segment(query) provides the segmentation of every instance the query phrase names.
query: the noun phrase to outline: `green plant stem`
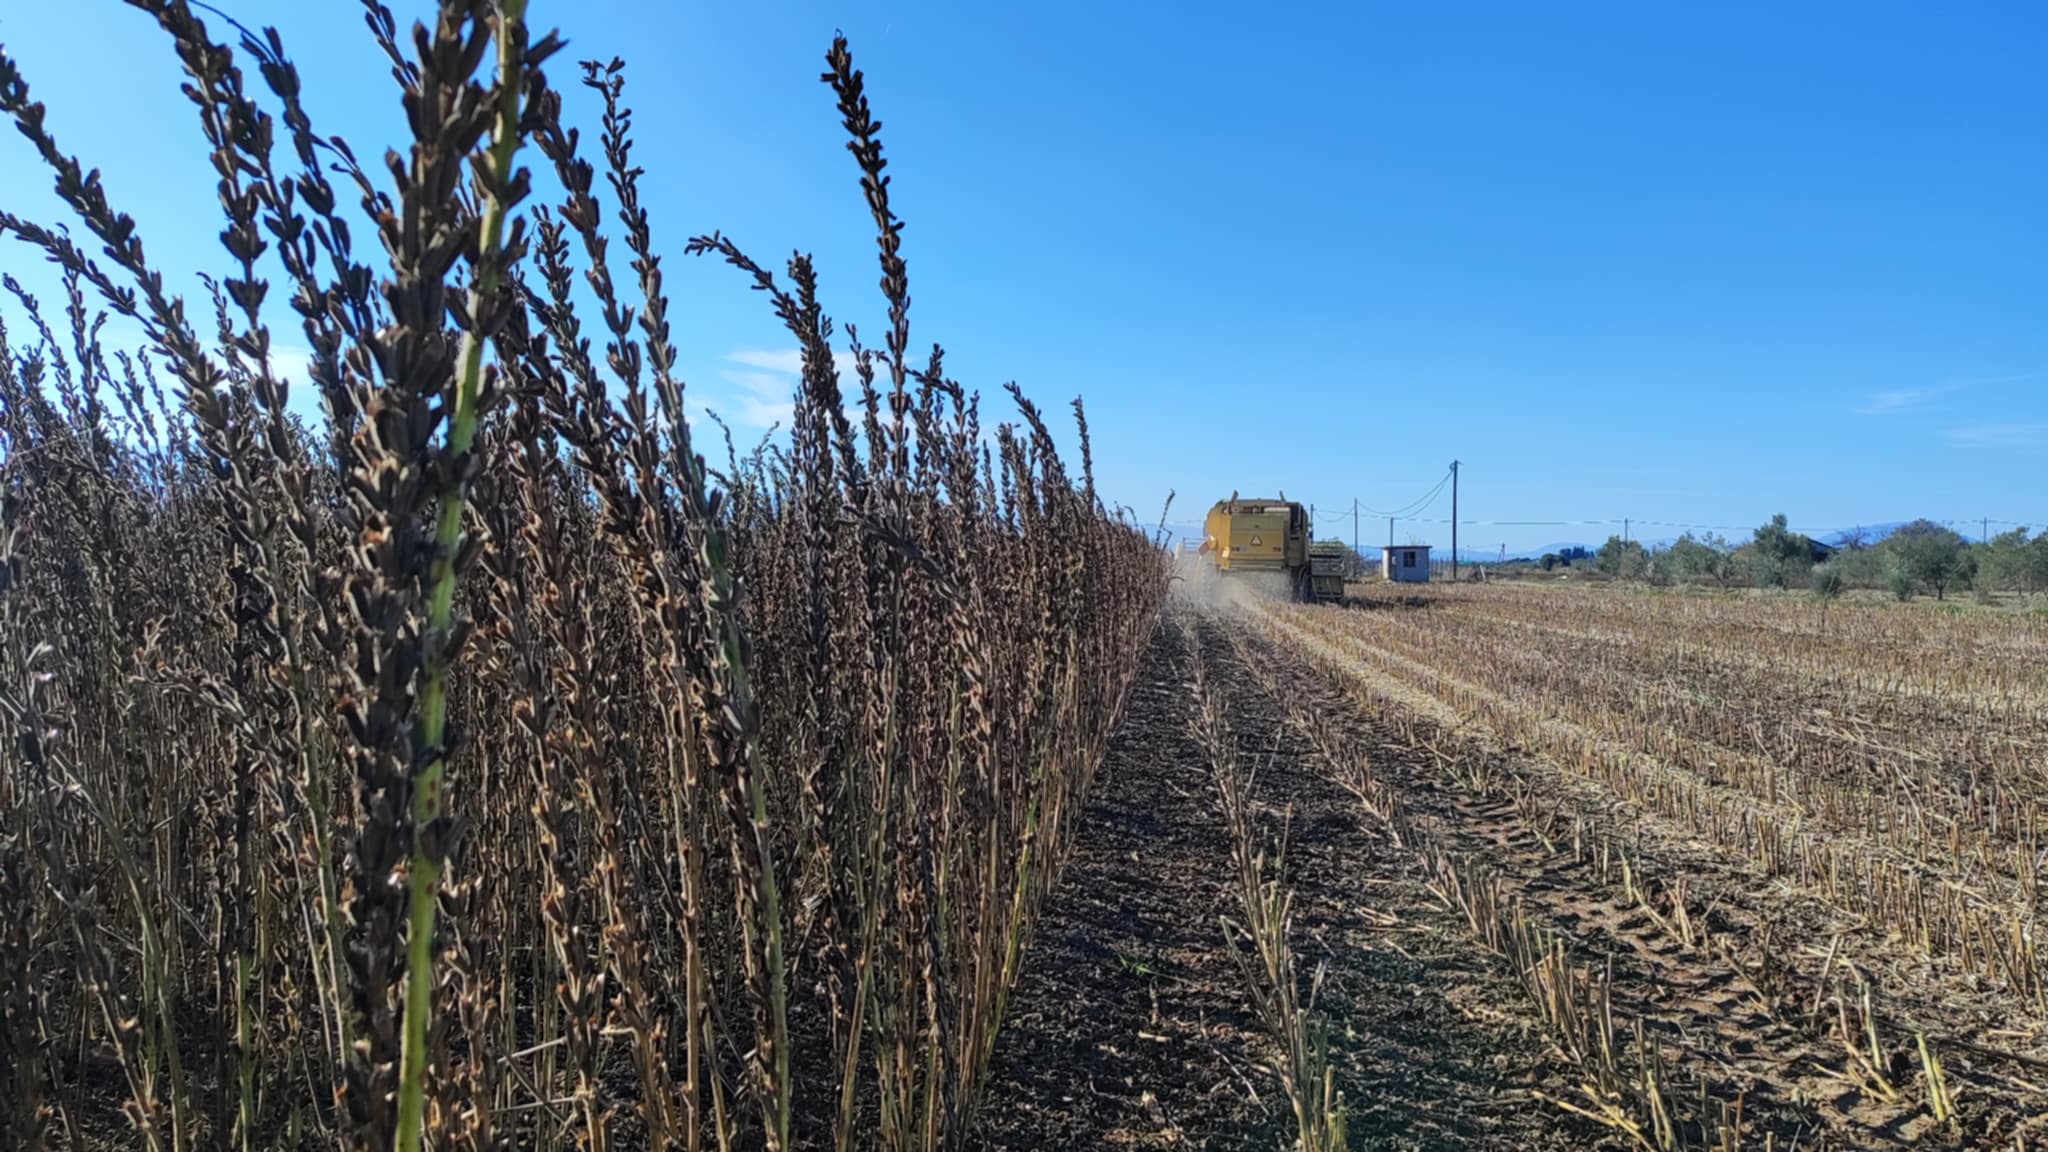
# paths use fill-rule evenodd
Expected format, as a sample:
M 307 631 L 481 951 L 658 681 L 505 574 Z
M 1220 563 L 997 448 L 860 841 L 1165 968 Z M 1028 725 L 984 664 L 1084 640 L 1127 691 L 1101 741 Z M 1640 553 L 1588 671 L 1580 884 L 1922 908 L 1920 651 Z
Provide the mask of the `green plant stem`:
M 247 949 L 236 957 L 235 990 L 239 1093 L 238 1112 L 238 1144 L 243 1152 L 252 1152 L 256 1120 L 255 1064 L 251 1054 L 253 1041 L 252 1015 L 249 1000 L 249 988 L 255 958 Z
M 451 629 L 456 582 L 455 563 L 466 496 L 467 463 L 479 421 L 484 335 L 478 330 L 485 303 L 501 291 L 501 276 L 495 260 L 505 229 L 506 208 L 496 191 L 510 181 L 519 141 L 522 51 L 519 37 L 510 34 L 524 18 L 525 0 L 502 0 L 497 32 L 499 107 L 488 159 L 491 183 L 482 207 L 475 278 L 470 291 L 471 326 L 463 336 L 446 448 L 451 464 L 440 504 L 428 591 L 427 636 L 446 637 Z M 397 1127 L 394 1144 L 398 1152 L 418 1152 L 422 1141 L 425 1077 L 433 979 L 433 942 L 442 860 L 423 837 L 442 816 L 449 659 L 444 650 L 431 650 L 422 672 L 419 714 L 421 738 L 429 758 L 413 782 L 412 813 L 415 837 L 408 875 L 408 948 Z

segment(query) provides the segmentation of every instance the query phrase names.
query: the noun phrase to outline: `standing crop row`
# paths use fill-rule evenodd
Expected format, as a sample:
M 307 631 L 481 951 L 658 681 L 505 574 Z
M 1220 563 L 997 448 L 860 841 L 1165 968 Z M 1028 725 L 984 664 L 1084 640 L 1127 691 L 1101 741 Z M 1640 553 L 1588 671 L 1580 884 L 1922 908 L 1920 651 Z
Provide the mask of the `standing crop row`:
M 67 154 L 13 59 L 0 52 L 0 101 L 77 217 L 69 230 L 0 211 L 0 235 L 55 263 L 66 291 L 58 317 L 9 278 L 14 331 L 0 325 L 0 714 L 9 756 L 0 780 L 0 1120 L 8 1147 L 957 1148 L 972 1124 L 1003 1008 L 1165 590 L 1157 547 L 1097 500 L 1084 439 L 1081 476 L 1068 474 L 1041 412 L 1013 390 L 1021 421 L 984 428 L 979 400 L 910 343 L 908 275 L 876 121 L 843 39 L 826 68 L 876 226 L 888 326 L 877 349 L 848 329 L 849 377 L 808 256 L 771 271 L 716 233 L 688 241 L 763 293 L 803 354 L 787 443 L 709 454 L 686 410 L 662 254 L 643 206 L 622 68 L 593 62 L 580 75 L 606 109 L 594 149 L 566 124 L 546 69 L 560 41 L 528 33 L 520 3 L 449 0 L 410 37 L 371 3 L 369 33 L 391 60 L 412 132 L 375 172 L 313 125 L 275 33 L 220 43 L 182 0 L 135 0 L 165 28 L 217 173 L 229 264 L 198 308 L 174 293 L 98 176 Z M 308 346 L 322 426 L 300 421 L 273 340 Z M 142 329 L 138 350 L 102 338 L 110 314 Z
M 1202 650 L 1203 619 L 1192 614 L 1179 621 L 1189 665 L 1190 689 L 1197 705 L 1192 732 L 1206 759 L 1229 840 L 1240 918 L 1223 917 L 1224 942 L 1242 974 L 1254 1008 L 1276 1050 L 1271 1063 L 1291 1105 L 1297 1134 L 1293 1146 L 1304 1152 L 1341 1152 L 1346 1147 L 1345 1104 L 1330 1057 L 1329 1024 L 1317 1006 L 1325 969 L 1318 965 L 1303 996 L 1297 956 L 1292 943 L 1294 894 L 1283 875 L 1290 808 L 1284 817 L 1270 856 L 1254 814 L 1254 773 L 1239 763 L 1237 738 L 1226 719 L 1223 695 L 1207 673 Z

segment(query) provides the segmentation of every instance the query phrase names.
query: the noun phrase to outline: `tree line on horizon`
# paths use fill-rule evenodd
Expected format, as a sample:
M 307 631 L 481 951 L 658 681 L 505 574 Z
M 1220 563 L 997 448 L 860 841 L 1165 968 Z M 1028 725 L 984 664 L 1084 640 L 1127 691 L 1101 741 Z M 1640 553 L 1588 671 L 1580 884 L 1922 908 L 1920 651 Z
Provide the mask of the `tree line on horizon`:
M 1816 596 L 1830 598 L 1852 588 L 1883 589 L 1902 602 L 1926 593 L 1943 600 L 1951 591 L 1970 591 L 1986 598 L 2000 591 L 2031 596 L 2048 590 L 2048 528 L 2034 534 L 2025 526 L 1973 543 L 1945 525 L 1925 518 L 1906 523 L 1875 542 L 1857 533 L 1838 545 L 1824 545 L 1790 529 L 1782 512 L 1754 530 L 1751 539 L 1737 544 L 1718 534 L 1685 534 L 1665 547 L 1651 547 L 1613 535 L 1587 559 L 1594 570 L 1611 578 L 1657 584 L 1684 584 L 1788 589 L 1805 586 Z M 1536 562 L 1546 571 L 1573 566 L 1573 558 L 1548 552 Z
M 1883 589 L 1901 601 L 1927 594 L 1944 601 L 1951 591 L 1968 591 L 1987 598 L 2002 592 L 2032 597 L 2048 591 L 2048 528 L 2035 532 L 2024 526 L 1974 543 L 1945 525 L 1925 518 L 1905 523 L 1878 540 L 1861 531 L 1849 534 L 1840 544 L 1824 544 L 1790 529 L 1787 516 L 1780 512 L 1754 530 L 1748 540 L 1738 542 L 1715 532 L 1687 533 L 1662 547 L 1611 535 L 1598 549 L 1573 545 L 1509 564 L 1535 566 L 1548 573 L 1563 570 L 1593 572 L 1608 578 L 1657 585 L 1805 589 L 1827 599 L 1851 589 Z M 1356 578 L 1376 569 L 1369 555 L 1353 554 Z M 1332 538 L 1323 542 L 1351 550 L 1349 543 Z M 1495 565 L 1468 560 L 1472 571 Z

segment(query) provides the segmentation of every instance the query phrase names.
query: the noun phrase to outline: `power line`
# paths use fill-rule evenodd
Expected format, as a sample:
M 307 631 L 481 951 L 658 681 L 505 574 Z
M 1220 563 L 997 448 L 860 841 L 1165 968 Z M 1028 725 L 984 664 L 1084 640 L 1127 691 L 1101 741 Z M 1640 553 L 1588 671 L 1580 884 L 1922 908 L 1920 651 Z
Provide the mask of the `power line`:
M 1373 508 L 1354 497 L 1346 501 L 1312 501 L 1336 509 L 1341 508 L 1347 503 L 1356 505 L 1359 512 L 1376 517 L 1394 517 L 1400 519 L 1416 519 L 1414 513 L 1426 510 L 1452 481 L 1452 473 L 1448 468 L 1444 475 L 1429 491 L 1410 503 L 1394 510 L 1382 510 Z
M 1427 509 L 1450 482 L 1454 473 L 1448 469 L 1442 479 L 1422 497 L 1398 510 L 1390 511 L 1377 510 L 1359 503 L 1361 510 L 1376 516 L 1389 516 L 1401 519 L 1409 519 L 1416 518 L 1411 514 Z

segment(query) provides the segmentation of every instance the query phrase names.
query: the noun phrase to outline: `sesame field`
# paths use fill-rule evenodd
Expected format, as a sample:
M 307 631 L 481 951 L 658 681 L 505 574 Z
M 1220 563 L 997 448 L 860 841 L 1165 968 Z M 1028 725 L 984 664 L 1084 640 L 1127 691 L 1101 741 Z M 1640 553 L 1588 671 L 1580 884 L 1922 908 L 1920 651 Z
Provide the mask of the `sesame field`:
M 638 74 L 608 53 L 572 61 L 552 21 L 580 13 L 512 0 L 361 5 L 358 61 L 309 101 L 285 36 L 186 0 L 132 0 L 189 133 L 185 168 L 78 150 L 82 121 L 141 138 L 141 101 L 48 96 L 85 55 L 0 49 L 7 160 L 35 182 L 0 219 L 0 1151 L 307 1152 L 955 1152 L 965 1149 L 2011 1150 L 2048 1148 L 2048 969 L 2040 934 L 2048 826 L 2048 621 L 2010 533 L 1970 604 L 1860 600 L 1832 568 L 1805 594 L 1569 584 L 1354 585 L 1335 603 L 1266 598 L 1173 557 L 1171 490 L 1154 519 L 1110 491 L 1138 486 L 1057 371 L 1043 390 L 957 369 L 918 311 L 880 118 L 846 36 L 819 37 L 814 100 L 864 243 L 837 264 L 645 206 L 705 174 L 636 153 Z M 1344 577 L 1302 516 L 1267 546 L 1278 588 L 1339 594 Z M 707 404 L 706 373 L 745 389 L 741 437 Z M 323 117 L 378 100 L 389 115 L 350 144 Z M 1002 326 L 1054 347 L 1059 328 L 1003 301 Z M 151 211 L 177 179 L 196 179 L 204 211 Z M 701 311 L 729 298 L 757 309 L 746 324 Z

